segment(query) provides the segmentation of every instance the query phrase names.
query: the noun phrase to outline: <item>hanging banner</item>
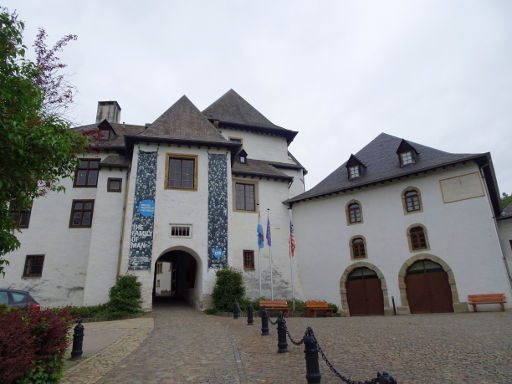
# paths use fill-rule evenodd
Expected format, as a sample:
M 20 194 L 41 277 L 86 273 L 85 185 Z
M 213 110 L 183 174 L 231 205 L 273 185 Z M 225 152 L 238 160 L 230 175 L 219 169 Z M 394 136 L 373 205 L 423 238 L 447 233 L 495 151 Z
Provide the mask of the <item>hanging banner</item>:
M 208 252 L 208 268 L 221 268 L 227 265 L 228 233 L 228 218 L 227 214 L 228 210 L 227 191 L 227 159 L 225 154 L 208 154 Z
M 128 270 L 146 270 L 151 268 L 151 264 L 153 233 L 155 206 L 156 179 L 157 159 L 157 152 L 147 152 L 139 151 L 135 185 L 134 205 L 130 241 L 129 265 Z

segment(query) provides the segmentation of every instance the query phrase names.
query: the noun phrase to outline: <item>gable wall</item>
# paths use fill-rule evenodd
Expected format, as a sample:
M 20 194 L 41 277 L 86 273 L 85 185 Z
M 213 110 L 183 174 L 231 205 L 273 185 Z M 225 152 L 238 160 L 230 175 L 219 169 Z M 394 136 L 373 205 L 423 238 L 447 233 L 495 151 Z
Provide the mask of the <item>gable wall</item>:
M 476 164 L 466 164 L 427 175 L 410 178 L 353 192 L 298 203 L 293 206 L 293 210 L 297 248 L 297 259 L 306 299 L 323 299 L 341 305 L 340 288 L 340 278 L 348 266 L 358 261 L 369 262 L 381 270 L 385 278 L 389 296 L 394 296 L 397 306 L 401 305 L 397 274 L 405 261 L 418 254 L 431 254 L 444 260 L 453 270 L 461 303 L 467 301 L 467 294 L 480 293 L 505 292 L 510 299 L 510 289 L 507 283 L 501 252 L 489 202 L 486 196 L 445 204 L 443 200 L 439 180 L 478 171 Z M 430 249 L 416 252 L 409 251 L 406 230 L 413 224 L 422 224 L 427 230 Z M 421 193 L 423 212 L 404 214 L 401 197 L 401 193 L 409 186 L 417 187 Z M 351 260 L 349 244 L 351 237 L 362 234 L 366 240 L 368 259 Z M 347 225 L 345 206 L 352 199 L 358 200 L 362 205 L 363 224 Z

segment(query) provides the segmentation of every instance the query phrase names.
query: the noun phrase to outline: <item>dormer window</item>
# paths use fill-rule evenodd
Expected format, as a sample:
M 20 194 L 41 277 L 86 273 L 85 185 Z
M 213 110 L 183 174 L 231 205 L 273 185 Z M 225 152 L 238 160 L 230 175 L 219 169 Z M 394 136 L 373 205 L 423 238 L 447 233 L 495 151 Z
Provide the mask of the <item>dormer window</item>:
M 401 166 L 403 166 L 414 163 L 414 160 L 412 151 L 407 151 L 399 154 L 400 156 L 400 160 Z
M 358 165 L 354 166 L 349 167 L 349 178 L 352 179 L 356 178 L 360 176 L 360 166 Z
M 238 154 L 238 160 L 240 164 L 246 164 L 247 162 L 247 155 L 246 151 L 242 149 Z
M 405 140 L 403 138 L 399 145 L 396 152 L 399 158 L 399 163 L 401 168 L 402 167 L 407 166 L 407 165 L 416 163 L 416 157 L 418 153 L 414 147 L 409 143 Z
M 364 164 L 355 156 L 353 155 L 352 154 L 346 164 L 347 171 L 349 180 L 355 179 L 361 176 L 361 175 L 363 171 Z

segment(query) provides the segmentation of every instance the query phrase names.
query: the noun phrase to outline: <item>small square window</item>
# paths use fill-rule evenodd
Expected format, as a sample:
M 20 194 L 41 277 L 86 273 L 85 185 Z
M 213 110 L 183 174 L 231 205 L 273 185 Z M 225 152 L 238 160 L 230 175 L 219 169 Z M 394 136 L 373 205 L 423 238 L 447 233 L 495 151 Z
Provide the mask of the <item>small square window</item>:
M 30 209 L 24 210 L 11 210 L 11 214 L 13 219 L 15 222 L 17 227 L 20 228 L 28 228 L 29 226 L 30 219 L 31 213 L 31 206 Z
M 74 187 L 96 187 L 98 178 L 99 168 L 100 159 L 80 159 L 80 164 L 75 171 Z
M 414 159 L 413 156 L 412 151 L 408 151 L 400 153 L 400 158 L 401 166 L 403 166 L 414 163 Z
M 252 250 L 244 250 L 243 252 L 243 256 L 244 270 L 254 270 L 254 251 Z
M 27 255 L 24 268 L 23 277 L 41 277 L 43 268 L 44 259 L 44 255 Z
M 357 166 L 353 166 L 349 167 L 349 178 L 351 179 L 356 178 L 360 176 L 360 172 L 359 165 L 355 165 Z
M 73 200 L 69 227 L 74 228 L 86 227 L 87 228 L 91 227 L 92 221 L 93 212 L 94 204 L 94 200 Z
M 197 156 L 181 155 L 175 155 L 167 154 L 166 175 L 166 181 L 165 188 L 168 189 L 197 190 Z
M 107 191 L 110 192 L 121 192 L 122 183 L 122 179 L 120 178 L 108 178 L 107 185 Z

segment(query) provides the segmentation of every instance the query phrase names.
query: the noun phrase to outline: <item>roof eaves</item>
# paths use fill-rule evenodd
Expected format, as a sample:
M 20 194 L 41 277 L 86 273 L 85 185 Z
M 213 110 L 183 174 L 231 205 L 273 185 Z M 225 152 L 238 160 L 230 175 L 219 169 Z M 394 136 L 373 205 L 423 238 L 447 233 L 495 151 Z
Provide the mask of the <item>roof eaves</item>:
M 469 157 L 447 162 L 441 163 L 434 166 L 416 169 L 413 171 L 407 173 L 384 177 L 366 181 L 361 183 L 343 187 L 311 195 L 307 195 L 308 191 L 291 199 L 286 200 L 284 203 L 291 204 L 310 199 L 323 197 L 324 196 L 358 189 L 402 178 L 417 174 L 431 171 L 448 166 L 455 165 L 455 164 L 473 160 L 477 161 L 488 157 L 490 153 L 485 153 L 481 154 L 469 155 Z M 302 198 L 299 196 L 306 195 Z

